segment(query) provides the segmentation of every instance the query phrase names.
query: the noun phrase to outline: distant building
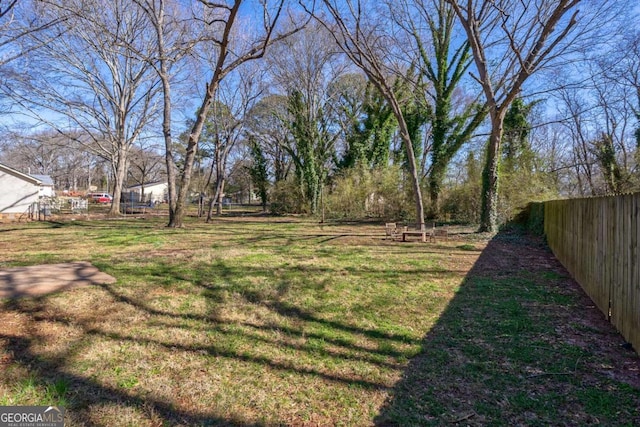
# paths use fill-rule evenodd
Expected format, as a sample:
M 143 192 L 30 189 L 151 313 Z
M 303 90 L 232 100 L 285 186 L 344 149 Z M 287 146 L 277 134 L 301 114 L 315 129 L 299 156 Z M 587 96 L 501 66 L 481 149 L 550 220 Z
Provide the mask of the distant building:
M 33 174 L 31 176 L 37 179 L 41 182 L 41 187 L 40 196 L 51 197 L 55 197 L 54 185 L 54 181 L 50 176 L 46 175 L 39 175 Z
M 39 175 L 28 175 L 0 163 L 0 219 L 5 218 L 13 219 L 24 215 L 28 215 L 32 213 L 41 197 L 54 197 L 54 192 L 53 181 L 49 176 Z
M 128 194 L 128 200 L 141 203 L 150 203 L 148 202 L 161 203 L 168 200 L 168 182 L 156 182 L 143 185 L 145 186 L 140 185 L 132 186 L 127 188 L 126 191 Z

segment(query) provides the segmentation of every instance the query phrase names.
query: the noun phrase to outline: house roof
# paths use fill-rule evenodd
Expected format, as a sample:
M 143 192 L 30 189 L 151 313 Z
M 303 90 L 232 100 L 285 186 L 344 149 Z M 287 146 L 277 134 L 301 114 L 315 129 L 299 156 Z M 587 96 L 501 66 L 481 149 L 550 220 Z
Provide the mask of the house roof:
M 33 176 L 25 174 L 14 169 L 1 163 L 0 164 L 0 169 L 6 173 L 14 176 L 37 185 L 43 184 L 43 181 Z
M 54 182 L 52 178 L 48 175 L 44 175 L 32 174 L 34 175 L 30 175 L 35 178 L 41 182 L 41 184 L 48 186 L 54 186 Z

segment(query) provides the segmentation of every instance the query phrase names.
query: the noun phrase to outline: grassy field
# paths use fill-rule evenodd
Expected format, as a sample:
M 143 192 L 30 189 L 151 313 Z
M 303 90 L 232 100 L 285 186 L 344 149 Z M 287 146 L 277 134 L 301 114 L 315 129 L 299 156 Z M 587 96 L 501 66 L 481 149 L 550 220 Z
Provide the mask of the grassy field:
M 289 218 L 229 217 L 207 224 L 190 219 L 185 229 L 166 229 L 164 218 L 0 225 L 0 267 L 86 260 L 118 279 L 116 284 L 77 289 L 42 297 L 0 301 L 0 405 L 58 404 L 67 406 L 69 425 L 311 425 L 575 425 L 579 424 L 640 425 L 640 363 L 636 354 L 621 347 L 621 340 L 599 316 L 540 244 L 516 235 L 500 235 L 490 241 L 474 235 L 461 235 L 433 244 L 384 241 L 384 227 L 370 224 L 325 224 Z

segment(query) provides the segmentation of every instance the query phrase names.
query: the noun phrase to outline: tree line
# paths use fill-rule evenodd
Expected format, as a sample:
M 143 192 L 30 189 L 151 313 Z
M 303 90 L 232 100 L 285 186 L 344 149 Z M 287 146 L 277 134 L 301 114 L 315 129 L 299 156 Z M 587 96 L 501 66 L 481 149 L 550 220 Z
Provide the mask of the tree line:
M 169 227 L 180 227 L 194 194 L 208 199 L 207 218 L 219 212 L 228 187 L 247 181 L 265 208 L 279 214 L 296 212 L 351 217 L 375 216 L 411 220 L 424 227 L 425 219 L 446 217 L 479 223 L 481 231 L 493 231 L 530 200 L 636 191 L 640 182 L 640 33 L 637 29 L 638 12 L 623 1 L 547 0 L 515 2 L 504 0 L 289 1 L 123 0 L 19 0 L 0 7 L 0 88 L 5 137 L 0 149 L 0 161 L 55 176 L 58 186 L 76 190 L 82 184 L 108 186 L 115 196 L 110 213 L 117 216 L 124 185 L 166 179 L 169 184 Z

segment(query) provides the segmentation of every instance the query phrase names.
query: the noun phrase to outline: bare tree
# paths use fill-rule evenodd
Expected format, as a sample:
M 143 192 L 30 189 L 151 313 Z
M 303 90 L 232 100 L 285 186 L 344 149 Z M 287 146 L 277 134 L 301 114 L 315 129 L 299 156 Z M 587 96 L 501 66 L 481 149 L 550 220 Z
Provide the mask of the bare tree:
M 578 16 L 577 6 L 581 0 L 544 0 L 533 2 L 516 2 L 505 0 L 446 0 L 454 9 L 470 43 L 476 69 L 473 76 L 482 87 L 491 124 L 491 130 L 487 151 L 487 159 L 483 173 L 482 209 L 480 231 L 495 231 L 497 226 L 497 214 L 500 150 L 504 119 L 512 102 L 520 93 L 526 80 L 537 71 L 564 54 L 580 34 L 576 29 Z
M 49 2 L 52 11 L 71 16 L 52 31 L 62 31 L 64 36 L 56 38 L 41 48 L 37 59 L 41 64 L 34 72 L 28 85 L 12 93 L 36 116 L 87 149 L 110 161 L 114 179 L 113 188 L 114 197 L 109 213 L 114 216 L 120 214 L 120 196 L 126 179 L 131 149 L 156 112 L 155 96 L 158 90 L 158 84 L 148 62 L 138 60 L 134 52 L 151 50 L 153 41 L 148 32 L 148 21 L 140 10 L 125 0 L 111 0 L 97 4 L 89 0 Z M 41 44 L 47 34 L 39 33 L 32 35 L 34 44 Z M 75 138 L 79 130 L 83 138 Z
M 94 177 L 102 175 L 104 159 L 84 150 L 78 150 L 76 145 L 72 144 L 69 138 L 52 129 L 48 129 L 27 133 L 12 132 L 4 136 L 5 143 L 4 147 L 0 147 L 0 161 L 26 173 L 33 173 L 51 176 L 55 184 L 56 191 L 65 190 L 78 193 L 80 188 L 84 189 L 92 185 Z M 80 138 L 80 134 L 73 137 Z
M 275 42 L 298 30 L 298 28 L 282 33 L 276 33 L 276 27 L 285 9 L 285 0 L 263 1 L 257 2 L 262 12 L 253 14 L 251 19 L 260 19 L 262 22 L 252 22 L 254 28 L 258 28 L 257 33 L 240 36 L 240 30 L 237 26 L 242 25 L 243 18 L 239 14 L 242 4 L 251 2 L 242 0 L 214 2 L 199 0 L 203 10 L 198 20 L 207 26 L 210 35 L 203 48 L 215 53 L 216 57 L 211 65 L 211 76 L 205 86 L 205 91 L 198 110 L 197 116 L 189 133 L 183 167 L 179 171 L 178 190 L 174 213 L 170 218 L 168 227 L 182 227 L 186 208 L 194 162 L 200 137 L 208 114 L 221 81 L 232 71 L 244 63 L 262 58 L 268 47 Z
M 568 85 L 556 92 L 558 108 L 562 114 L 562 123 L 569 136 L 573 158 L 570 164 L 573 168 L 579 195 L 594 195 L 630 191 L 637 187 L 637 140 L 636 135 L 637 111 L 637 90 L 631 82 L 634 77 L 634 68 L 638 66 L 634 60 L 633 49 L 626 41 L 612 45 L 610 54 L 599 58 L 584 58 L 581 67 L 580 83 L 572 86 Z
M 28 36 L 51 28 L 57 24 L 67 19 L 66 14 L 50 14 L 39 6 L 38 2 L 29 0 L 6 0 L 0 3 L 0 49 L 3 53 L 0 57 L 0 67 L 4 66 L 15 60 L 24 56 L 35 50 L 54 38 L 54 37 L 44 38 L 40 44 L 20 44 Z
M 417 166 L 416 159 L 408 125 L 403 112 L 403 100 L 395 90 L 394 83 L 399 76 L 405 74 L 391 68 L 391 63 L 382 58 L 394 57 L 394 53 L 389 50 L 389 39 L 383 32 L 388 29 L 389 23 L 381 24 L 368 20 L 372 5 L 366 4 L 364 0 L 348 0 L 344 2 L 324 0 L 322 2 L 327 18 L 307 7 L 307 11 L 311 13 L 317 20 L 325 25 L 342 51 L 350 58 L 353 63 L 363 71 L 388 102 L 398 122 L 400 135 L 406 152 L 406 158 L 415 199 L 416 220 L 421 230 L 425 230 L 423 199 L 420 184 L 420 178 Z M 422 239 L 426 242 L 426 236 L 423 232 Z
M 176 223 L 177 183 L 178 172 L 176 164 L 174 142 L 172 135 L 173 119 L 173 110 L 172 89 L 174 81 L 181 73 L 181 67 L 176 65 L 181 64 L 184 57 L 189 54 L 200 40 L 201 33 L 194 31 L 193 19 L 188 18 L 187 11 L 182 8 L 180 2 L 168 0 L 133 0 L 146 13 L 155 34 L 155 49 L 150 52 L 137 52 L 138 56 L 149 63 L 156 72 L 161 83 L 162 91 L 162 132 L 165 148 L 165 161 L 167 173 L 169 205 L 169 224 Z
M 270 175 L 275 183 L 285 180 L 289 176 L 292 166 L 291 156 L 287 153 L 287 147 L 292 147 L 287 115 L 287 98 L 282 95 L 268 95 L 256 103 L 245 118 L 248 136 L 256 141 L 270 164 Z
M 157 182 L 164 178 L 166 174 L 166 170 L 163 166 L 163 158 L 157 151 L 157 147 L 149 146 L 144 146 L 138 143 L 133 149 L 128 173 L 129 181 L 141 186 L 140 197 L 140 201 L 145 201 L 145 189 L 149 184 Z
M 630 191 L 634 189 L 633 177 L 635 167 L 634 152 L 637 147 L 634 129 L 636 114 L 635 97 L 629 95 L 628 89 L 624 84 L 624 80 L 616 78 L 607 72 L 612 64 L 599 62 L 598 67 L 600 71 L 594 81 L 592 94 L 595 99 L 596 110 L 599 114 L 597 133 L 594 139 L 594 145 L 596 157 L 598 159 L 606 187 L 610 193 L 617 193 Z
M 246 64 L 236 70 L 234 82 L 230 83 L 231 79 L 225 81 L 227 85 L 221 85 L 217 94 L 217 99 L 213 104 L 201 139 L 206 136 L 206 144 L 213 157 L 210 178 L 207 184 L 211 181 L 211 176 L 215 176 L 213 197 L 210 198 L 207 216 L 207 222 L 211 221 L 214 204 L 216 208 L 216 215 L 222 215 L 222 204 L 228 172 L 228 166 L 230 157 L 235 148 L 237 148 L 245 132 L 246 116 L 263 91 L 263 85 L 259 83 L 261 80 L 258 70 Z M 205 148 L 205 141 L 201 140 L 203 148 Z
M 557 108 L 559 108 L 562 120 L 560 120 L 571 141 L 571 155 L 564 167 L 572 170 L 576 180 L 578 190 L 577 195 L 584 196 L 597 194 L 597 190 L 595 176 L 596 160 L 593 155 L 590 145 L 590 141 L 589 128 L 591 128 L 590 118 L 586 114 L 587 110 L 585 101 L 581 95 L 575 90 L 564 88 L 557 92 L 558 99 Z
M 636 153 L 635 154 L 635 175 L 640 182 L 640 31 L 636 30 L 635 33 L 631 33 L 624 41 L 619 51 L 623 53 L 622 57 L 615 62 L 616 66 L 616 72 L 613 77 L 617 81 L 624 82 L 626 96 L 625 99 L 628 110 L 632 111 L 635 119 L 635 126 L 634 133 Z
M 30 66 L 30 55 L 39 48 L 46 45 L 51 41 L 60 36 L 60 31 L 51 31 L 56 25 L 68 18 L 65 14 L 51 13 L 36 0 L 2 0 L 0 4 L 0 91 L 8 95 L 17 83 L 23 81 L 25 77 L 22 70 Z M 1 113 L 11 113 L 18 104 L 9 95 L 0 99 Z M 34 43 L 32 36 L 40 32 L 40 43 Z M 49 36 L 42 36 L 46 32 Z

